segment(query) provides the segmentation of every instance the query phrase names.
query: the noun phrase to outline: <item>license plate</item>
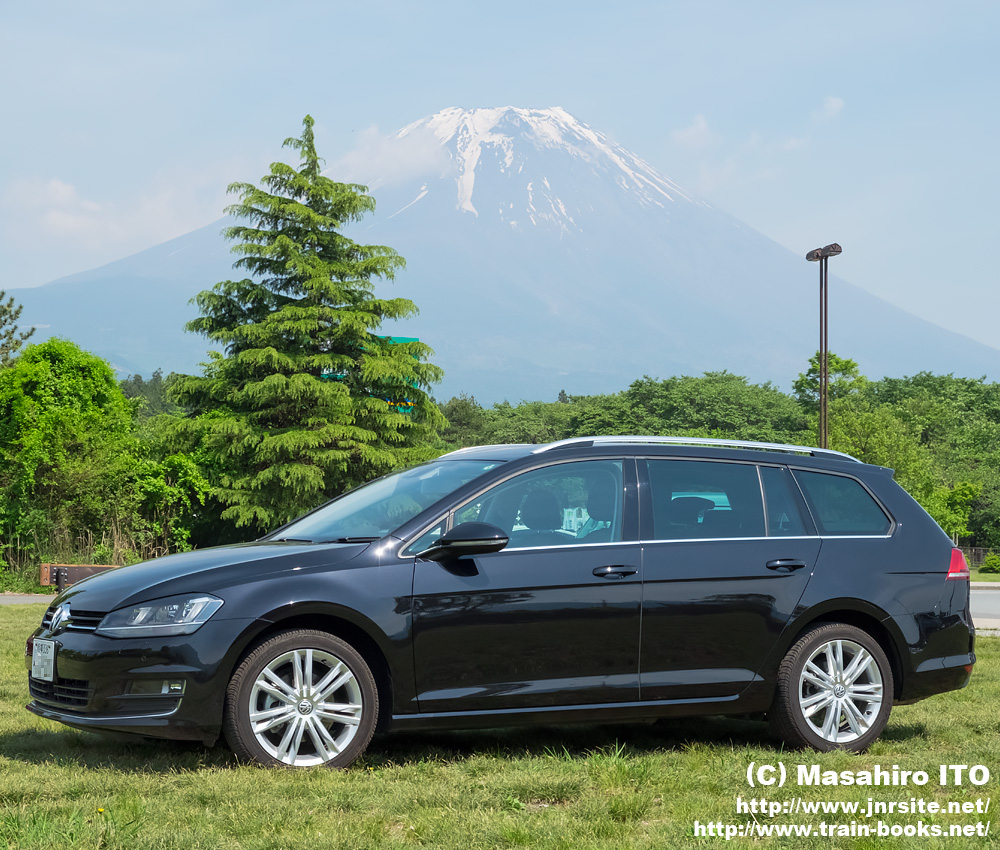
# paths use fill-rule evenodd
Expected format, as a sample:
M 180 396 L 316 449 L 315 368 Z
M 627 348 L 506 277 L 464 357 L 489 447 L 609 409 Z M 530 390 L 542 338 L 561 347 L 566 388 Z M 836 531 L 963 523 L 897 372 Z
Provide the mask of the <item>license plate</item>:
M 42 681 L 50 682 L 54 680 L 54 665 L 56 654 L 56 644 L 53 640 L 35 639 L 33 643 L 31 674 L 32 678 Z

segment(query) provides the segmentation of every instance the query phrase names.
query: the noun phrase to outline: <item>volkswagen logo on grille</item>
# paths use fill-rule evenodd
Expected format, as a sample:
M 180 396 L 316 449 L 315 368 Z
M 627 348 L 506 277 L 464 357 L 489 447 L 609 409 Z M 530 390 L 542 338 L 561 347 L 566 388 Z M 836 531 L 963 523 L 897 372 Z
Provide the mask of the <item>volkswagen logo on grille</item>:
M 50 629 L 53 634 L 63 631 L 65 624 L 70 620 L 70 606 L 67 602 L 57 607 L 53 613 L 50 625 Z

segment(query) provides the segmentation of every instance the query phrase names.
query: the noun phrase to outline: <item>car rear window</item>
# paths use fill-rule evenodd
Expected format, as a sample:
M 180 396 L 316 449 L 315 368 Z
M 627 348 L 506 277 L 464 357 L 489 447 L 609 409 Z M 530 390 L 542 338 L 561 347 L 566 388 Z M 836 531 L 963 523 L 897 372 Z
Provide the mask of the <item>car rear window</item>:
M 764 536 L 764 518 L 759 477 L 755 465 L 720 462 L 651 459 L 647 461 L 653 506 L 654 538 L 660 540 L 683 539 L 714 539 Z
M 800 470 L 795 470 L 794 475 L 801 486 L 811 511 L 821 534 L 834 536 L 873 535 L 887 535 L 892 525 L 891 520 L 863 485 L 855 479 L 840 475 Z

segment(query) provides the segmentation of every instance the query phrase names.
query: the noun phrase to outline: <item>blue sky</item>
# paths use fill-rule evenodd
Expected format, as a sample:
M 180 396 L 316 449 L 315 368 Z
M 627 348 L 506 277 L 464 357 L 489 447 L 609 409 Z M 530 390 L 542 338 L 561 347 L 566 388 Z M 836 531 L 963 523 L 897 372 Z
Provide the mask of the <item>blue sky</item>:
M 999 226 L 998 108 L 1000 4 L 993 2 L 743 2 L 736 0 L 468 3 L 439 0 L 342 2 L 177 0 L 169 4 L 57 1 L 5 5 L 0 13 L 0 78 L 3 82 L 3 155 L 0 159 L 0 289 L 36 285 L 131 254 L 219 218 L 229 181 L 257 181 L 308 112 L 316 118 L 318 146 L 337 178 L 339 163 L 356 162 L 382 135 L 447 106 L 560 106 L 632 150 L 686 188 L 797 253 L 838 240 L 845 252 L 831 263 L 831 272 L 938 323 L 1000 348 L 1000 295 L 991 248 Z M 816 267 L 803 261 L 803 286 L 816 286 Z

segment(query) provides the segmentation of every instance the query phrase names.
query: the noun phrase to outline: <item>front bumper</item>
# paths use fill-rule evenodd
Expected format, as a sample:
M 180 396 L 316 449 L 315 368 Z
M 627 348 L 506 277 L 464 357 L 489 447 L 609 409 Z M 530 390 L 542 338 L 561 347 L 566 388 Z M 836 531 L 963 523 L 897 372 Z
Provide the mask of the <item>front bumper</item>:
M 30 676 L 30 656 L 26 656 L 32 700 L 26 708 L 37 715 L 78 729 L 132 734 L 151 737 L 214 743 L 220 735 L 226 687 L 235 663 L 231 655 L 254 620 L 212 619 L 191 635 L 163 638 L 112 639 L 89 632 L 64 632 L 54 635 L 41 628 L 31 637 L 52 640 L 56 644 L 55 670 L 53 682 L 38 681 Z M 170 688 L 160 692 L 163 682 Z

